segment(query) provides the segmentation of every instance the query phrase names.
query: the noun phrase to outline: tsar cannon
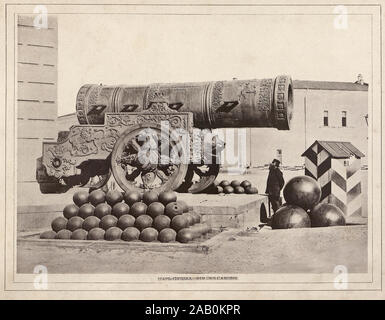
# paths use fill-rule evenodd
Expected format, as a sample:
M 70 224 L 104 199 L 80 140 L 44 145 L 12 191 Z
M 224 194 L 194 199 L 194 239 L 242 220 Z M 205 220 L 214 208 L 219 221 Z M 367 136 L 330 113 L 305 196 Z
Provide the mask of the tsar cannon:
M 37 179 L 42 193 L 58 193 L 67 191 L 70 187 L 79 186 L 90 188 L 102 188 L 112 176 L 123 191 L 136 190 L 143 191 L 151 189 L 161 191 L 168 189 L 195 193 L 204 190 L 215 180 L 220 168 L 220 152 L 223 148 L 223 143 L 211 130 L 217 128 L 270 127 L 282 130 L 289 130 L 293 107 L 292 81 L 288 75 L 269 79 L 237 80 L 194 83 L 154 84 L 147 86 L 125 86 L 85 85 L 80 88 L 76 101 L 76 112 L 79 124 L 74 125 L 67 131 L 59 132 L 57 142 L 43 142 L 43 156 L 37 159 Z

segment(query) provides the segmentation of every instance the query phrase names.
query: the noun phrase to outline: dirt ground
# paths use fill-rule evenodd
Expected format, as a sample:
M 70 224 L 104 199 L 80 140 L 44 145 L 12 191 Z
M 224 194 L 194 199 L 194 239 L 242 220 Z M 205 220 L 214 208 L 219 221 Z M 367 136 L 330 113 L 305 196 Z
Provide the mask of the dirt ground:
M 24 243 L 18 246 L 17 263 L 17 273 L 32 273 L 34 266 L 40 264 L 45 265 L 50 273 L 178 273 L 191 273 L 195 274 L 208 273 L 331 273 L 336 265 L 345 265 L 350 273 L 367 272 L 367 225 L 361 225 L 356 226 L 278 230 L 272 230 L 267 227 L 258 232 L 242 232 L 233 237 L 228 238 L 221 246 L 214 249 L 211 253 L 175 252 L 159 252 L 139 250 L 114 249 L 110 250 L 98 250 L 87 248 L 37 248 L 31 243 Z
M 36 247 L 31 243 L 24 243 L 17 246 L 17 270 L 21 273 L 31 273 L 36 265 L 41 264 L 45 265 L 51 273 L 226 273 L 294 273 L 303 272 L 328 273 L 332 272 L 335 266 L 341 264 L 347 266 L 349 272 L 366 272 L 367 266 L 367 225 L 358 226 L 285 230 L 269 230 L 265 228 L 258 233 L 238 235 L 228 240 L 208 254 L 185 252 L 162 252 L 116 249 L 99 251 L 89 248 L 51 248 Z M 227 179 L 250 180 L 263 194 L 268 173 L 268 170 L 253 170 L 252 174 L 238 175 L 222 173 L 218 176 L 218 180 Z M 51 204 L 60 204 L 64 206 L 70 203 L 74 189 L 64 194 L 37 196 L 33 199 L 40 205 Z M 367 171 L 362 171 L 363 216 L 367 216 Z M 286 181 L 295 176 L 303 174 L 303 170 L 294 171 L 286 170 L 283 173 Z

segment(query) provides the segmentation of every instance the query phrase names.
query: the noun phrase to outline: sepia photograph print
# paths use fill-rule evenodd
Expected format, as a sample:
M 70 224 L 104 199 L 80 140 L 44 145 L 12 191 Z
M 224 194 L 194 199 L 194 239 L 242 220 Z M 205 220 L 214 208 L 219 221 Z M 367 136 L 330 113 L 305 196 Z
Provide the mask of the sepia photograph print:
M 1 298 L 6 299 L 92 299 L 96 298 L 123 299 L 341 299 L 383 299 L 382 196 L 382 3 L 347 1 L 343 4 L 326 1 L 299 4 L 291 1 L 265 2 L 190 2 L 70 1 L 19 2 L 2 0 L 1 5 L 1 100 L 1 134 L 3 148 L 1 231 Z

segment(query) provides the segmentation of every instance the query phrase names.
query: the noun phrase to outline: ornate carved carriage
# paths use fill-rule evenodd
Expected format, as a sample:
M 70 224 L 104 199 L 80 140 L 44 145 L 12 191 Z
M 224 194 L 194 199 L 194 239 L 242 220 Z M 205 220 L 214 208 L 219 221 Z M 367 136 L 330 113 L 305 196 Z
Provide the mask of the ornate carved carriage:
M 79 125 L 72 126 L 69 131 L 59 132 L 57 142 L 43 142 L 43 156 L 37 160 L 37 180 L 43 193 L 53 193 L 64 192 L 75 185 L 90 188 L 102 188 L 111 177 L 124 190 L 173 190 L 196 193 L 204 190 L 215 180 L 220 168 L 220 152 L 225 145 L 217 136 L 212 134 L 212 128 L 272 127 L 282 130 L 289 130 L 292 116 L 293 99 L 291 78 L 287 76 L 279 76 L 274 79 L 221 81 L 197 83 L 165 84 L 132 87 L 122 86 L 83 85 L 77 94 L 76 109 Z

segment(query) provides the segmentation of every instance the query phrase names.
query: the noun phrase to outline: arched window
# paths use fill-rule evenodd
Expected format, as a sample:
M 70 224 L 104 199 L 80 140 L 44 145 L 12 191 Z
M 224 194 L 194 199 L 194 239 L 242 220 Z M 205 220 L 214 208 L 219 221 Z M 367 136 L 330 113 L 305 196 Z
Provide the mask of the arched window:
M 323 118 L 323 122 L 324 126 L 328 126 L 329 125 L 328 116 L 328 112 L 326 109 L 324 112 Z
M 342 111 L 342 127 L 346 127 L 347 125 L 347 113 L 346 111 Z

